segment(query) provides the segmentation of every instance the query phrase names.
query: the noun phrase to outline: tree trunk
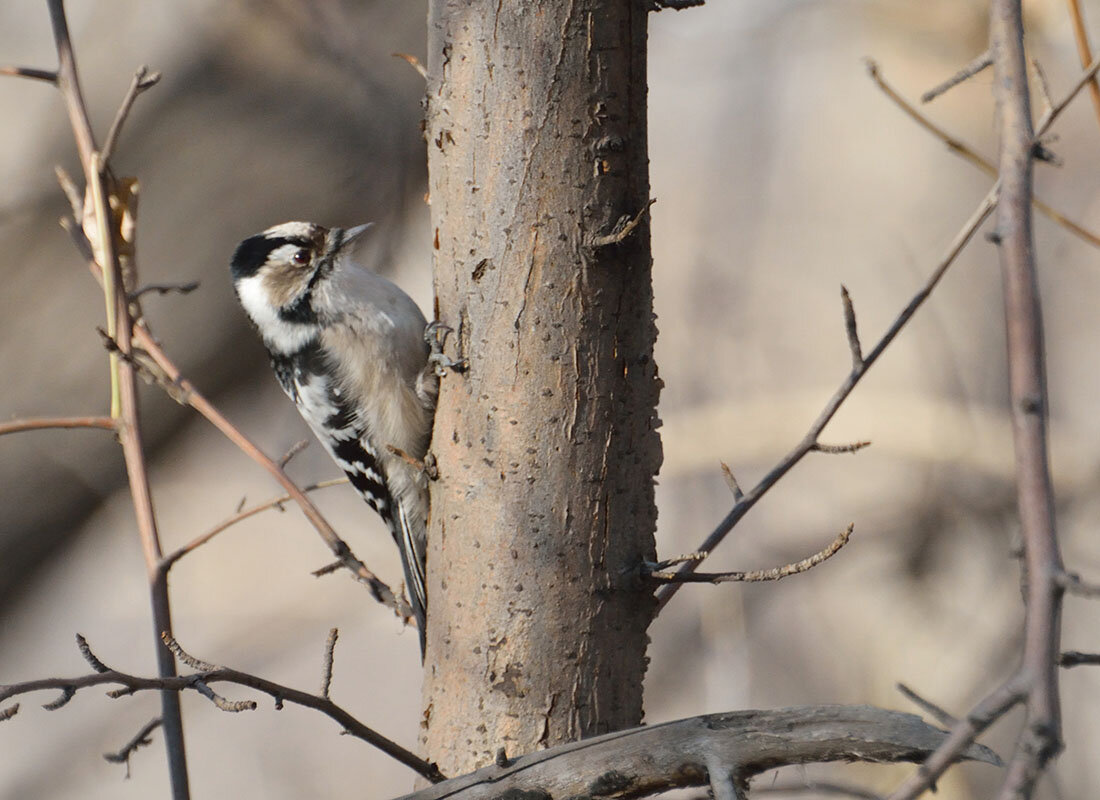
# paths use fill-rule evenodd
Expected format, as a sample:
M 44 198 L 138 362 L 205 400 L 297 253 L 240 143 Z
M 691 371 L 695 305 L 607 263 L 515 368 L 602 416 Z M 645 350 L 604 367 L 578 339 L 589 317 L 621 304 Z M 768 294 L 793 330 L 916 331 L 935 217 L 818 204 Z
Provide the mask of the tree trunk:
M 660 385 L 652 355 L 655 336 L 647 207 L 649 189 L 646 130 L 646 3 L 641 0 L 511 0 L 431 0 L 429 16 L 428 154 L 439 319 L 457 329 L 457 343 L 471 363 L 468 375 L 450 374 L 443 382 L 433 441 L 441 478 L 433 487 L 428 570 L 429 605 L 423 742 L 427 755 L 449 775 L 491 762 L 500 747 L 512 755 L 640 723 L 652 592 L 638 574 L 642 560 L 654 560 L 654 480 L 661 458 L 656 407 Z

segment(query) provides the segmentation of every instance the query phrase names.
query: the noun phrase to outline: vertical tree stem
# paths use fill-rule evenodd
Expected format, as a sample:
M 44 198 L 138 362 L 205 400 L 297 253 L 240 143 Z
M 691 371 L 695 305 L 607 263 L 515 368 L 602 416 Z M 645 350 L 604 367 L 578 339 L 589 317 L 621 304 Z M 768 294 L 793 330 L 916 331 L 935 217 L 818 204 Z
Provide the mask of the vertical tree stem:
M 491 762 L 500 747 L 514 754 L 640 723 L 648 627 L 655 600 L 639 577 L 640 561 L 654 559 L 654 476 L 661 460 L 656 413 L 659 384 L 652 355 L 655 338 L 647 207 L 649 200 L 646 125 L 646 4 L 635 0 L 577 0 L 563 3 L 517 0 L 503 7 L 495 0 L 431 0 L 429 16 L 428 151 L 439 319 L 455 328 L 471 370 L 444 378 L 432 443 L 442 479 L 434 485 L 428 564 L 428 643 L 424 692 L 426 753 L 448 775 Z
M 1015 448 L 1018 508 L 1024 546 L 1023 560 L 1026 610 L 1022 670 L 1028 685 L 1027 728 L 1020 737 L 1000 798 L 1026 797 L 1047 760 L 1061 750 L 1057 660 L 1059 647 L 1062 590 L 1059 581 L 1062 565 L 1055 529 L 1053 490 L 1049 472 L 1046 429 L 1049 411 L 1045 371 L 1042 321 L 1031 218 L 1033 140 L 1020 0 L 993 0 L 990 38 L 995 70 L 994 90 L 999 120 L 1001 193 L 996 215 L 996 231 L 1003 282 L 1011 412 Z

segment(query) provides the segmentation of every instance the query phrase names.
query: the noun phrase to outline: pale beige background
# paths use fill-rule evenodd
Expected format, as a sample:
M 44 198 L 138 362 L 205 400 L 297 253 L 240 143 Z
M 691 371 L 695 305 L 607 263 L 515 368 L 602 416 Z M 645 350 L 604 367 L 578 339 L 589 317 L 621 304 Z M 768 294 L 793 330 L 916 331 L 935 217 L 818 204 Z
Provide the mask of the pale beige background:
M 867 348 L 906 302 L 989 183 L 904 117 L 869 83 L 861 59 L 872 55 L 902 93 L 914 98 L 984 48 L 986 4 L 943 0 L 711 0 L 705 8 L 651 17 L 651 141 L 654 248 L 666 459 L 658 493 L 662 555 L 693 549 L 730 504 L 717 464 L 723 458 L 749 486 L 798 439 L 848 369 L 838 293 L 842 281 L 852 292 Z M 1015 534 L 997 267 L 993 248 L 979 238 L 838 416 L 828 440 L 873 439 L 860 456 L 811 457 L 750 514 L 713 559 L 715 568 L 752 569 L 802 558 L 854 521 L 850 547 L 813 573 L 766 586 L 687 587 L 655 625 L 647 704 L 649 721 L 742 707 L 818 702 L 866 702 L 907 709 L 892 685 L 902 679 L 957 713 L 1013 667 L 1020 619 L 1016 564 L 1008 556 Z M 388 233 L 388 270 L 430 308 L 429 246 L 418 123 L 421 80 L 393 51 L 423 55 L 423 2 L 346 3 L 355 23 L 310 28 L 291 2 L 72 2 L 71 21 L 96 122 L 103 131 L 137 64 L 164 71 L 163 84 L 140 100 L 121 145 L 116 168 L 142 178 L 140 253 L 148 281 L 203 281 L 190 297 L 149 298 L 145 311 L 168 349 L 224 410 L 272 454 L 307 436 L 232 298 L 225 263 L 238 240 L 272 223 L 298 217 L 344 226 L 375 218 Z M 0 440 L 0 682 L 87 671 L 71 641 L 79 631 L 111 666 L 147 674 L 154 667 L 143 572 L 117 451 L 101 432 L 51 432 Z M 172 590 L 179 639 L 195 654 L 299 687 L 316 688 L 326 631 L 341 627 L 333 695 L 362 720 L 412 747 L 420 709 L 417 642 L 347 577 L 311 578 L 329 554 L 293 509 L 244 523 L 174 568 Z M 51 180 L 54 162 L 76 167 L 59 98 L 44 85 L 0 80 L 0 312 L 1 415 L 93 413 L 105 402 L 98 294 L 55 221 L 65 208 Z M 412 775 L 312 712 L 291 708 L 229 715 L 190 695 L 184 703 L 194 797 L 387 797 L 409 789 Z M 1071 567 L 1098 578 L 1097 306 L 1100 254 L 1038 216 L 1037 231 L 1048 332 L 1054 465 L 1064 546 Z M 22 713 L 0 725 L 0 798 L 150 798 L 167 796 L 160 736 L 134 759 L 132 780 L 102 760 L 158 711 L 153 695 L 114 701 L 87 690 L 62 711 L 41 711 L 49 696 L 24 697 Z M 243 495 L 253 501 L 275 494 L 272 482 L 200 421 L 149 389 L 147 393 L 156 502 L 168 545 L 179 544 L 231 513 Z M 1036 170 L 1041 195 L 1077 220 L 1100 229 L 1100 128 L 1084 98 L 1057 127 L 1065 168 Z M 1041 797 L 1088 797 L 1098 784 L 1098 675 L 1083 668 L 1065 674 L 1067 747 Z M 388 535 L 349 490 L 337 488 L 318 496 L 324 510 L 367 563 L 394 582 L 400 573 Z M 1079 71 L 1062 2 L 1028 2 L 1030 45 L 1059 95 Z M 50 66 L 53 59 L 46 9 L 32 0 L 7 0 L 0 8 L 0 61 Z M 929 114 L 985 153 L 993 153 L 989 74 L 929 106 Z M 1064 623 L 1067 648 L 1098 648 L 1100 607 L 1071 598 Z M 943 797 L 987 797 L 994 769 L 973 767 L 940 783 Z M 332 477 L 336 470 L 315 444 L 291 464 L 301 481 Z M 867 768 L 848 774 L 885 790 L 905 771 Z M 1085 2 L 1086 15 L 1100 25 L 1100 3 Z

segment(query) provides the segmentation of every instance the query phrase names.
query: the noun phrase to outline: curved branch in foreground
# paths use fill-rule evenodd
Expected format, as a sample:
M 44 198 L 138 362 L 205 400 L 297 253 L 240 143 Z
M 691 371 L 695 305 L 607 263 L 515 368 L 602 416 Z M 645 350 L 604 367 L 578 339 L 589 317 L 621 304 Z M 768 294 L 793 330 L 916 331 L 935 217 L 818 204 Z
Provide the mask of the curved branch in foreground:
M 276 708 L 282 708 L 283 703 L 291 703 L 318 711 L 340 724 L 345 733 L 365 741 L 429 780 L 438 782 L 442 777 L 437 768 L 361 722 L 340 706 L 325 697 L 284 686 L 260 677 L 229 668 L 205 665 L 211 668 L 184 675 L 153 678 L 137 676 L 104 667 L 104 670 L 72 678 L 47 678 L 0 686 L 0 702 L 28 693 L 51 689 L 61 690 L 64 697 L 71 697 L 77 690 L 94 686 L 115 685 L 122 687 L 110 690 L 107 695 L 116 698 L 142 691 L 157 690 L 179 693 L 191 689 L 204 694 L 222 710 L 233 711 L 253 710 L 256 706 L 255 701 L 227 701 L 209 690 L 208 684 L 225 683 L 251 688 L 275 698 Z M 19 704 L 0 710 L 0 722 L 9 719 L 19 711 Z M 57 701 L 44 707 L 59 708 Z
M 613 733 L 560 746 L 487 767 L 406 796 L 400 800 L 484 800 L 503 797 L 520 797 L 538 800 L 561 797 L 636 798 L 679 787 L 708 785 L 708 764 L 718 764 L 742 785 L 755 774 L 783 765 L 833 761 L 867 761 L 880 763 L 923 760 L 947 735 L 911 714 L 864 706 L 825 705 L 707 715 Z M 1000 759 L 990 749 L 974 744 L 962 757 L 1000 766 Z

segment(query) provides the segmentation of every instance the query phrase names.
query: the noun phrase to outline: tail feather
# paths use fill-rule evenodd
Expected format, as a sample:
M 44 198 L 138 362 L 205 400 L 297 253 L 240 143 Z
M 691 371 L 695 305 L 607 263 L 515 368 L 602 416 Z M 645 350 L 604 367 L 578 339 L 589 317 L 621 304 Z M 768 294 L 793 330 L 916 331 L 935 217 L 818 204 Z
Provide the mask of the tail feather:
M 423 536 L 417 536 L 402 504 L 398 502 L 397 507 L 397 519 L 392 531 L 400 552 L 403 570 L 411 604 L 416 619 L 422 662 L 425 656 L 426 642 L 426 610 L 427 604 L 425 571 L 425 556 L 416 542 L 425 540 Z

